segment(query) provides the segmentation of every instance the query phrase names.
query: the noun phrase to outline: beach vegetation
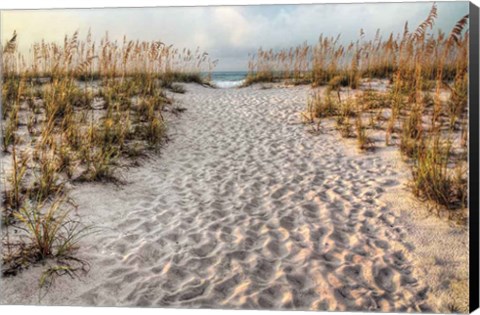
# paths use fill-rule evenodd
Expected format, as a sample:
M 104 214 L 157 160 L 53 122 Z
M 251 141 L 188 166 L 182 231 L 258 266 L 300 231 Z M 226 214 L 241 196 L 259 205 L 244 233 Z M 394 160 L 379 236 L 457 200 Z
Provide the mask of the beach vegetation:
M 12 229 L 22 229 L 22 239 L 7 238 L 6 247 L 10 248 L 14 245 L 22 250 L 1 252 L 3 261 L 15 262 L 22 257 L 36 257 L 35 261 L 50 257 L 71 256 L 83 231 L 79 222 L 74 221 L 64 202 L 68 184 L 86 182 L 111 182 L 119 184 L 118 171 L 121 166 L 134 164 L 132 160 L 140 156 L 146 156 L 151 149 L 158 150 L 167 139 L 167 126 L 165 114 L 175 109 L 174 100 L 165 92 L 186 93 L 185 87 L 177 82 L 208 84 L 209 75 L 218 61 L 212 60 L 207 53 L 199 50 L 182 49 L 157 41 L 111 40 L 107 32 L 100 41 L 94 41 L 90 31 L 83 40 L 78 32 L 65 36 L 63 43 L 42 41 L 33 44 L 28 52 L 17 51 L 17 41 L 23 35 L 15 33 L 4 43 L 2 58 L 2 150 L 9 161 L 5 168 L 2 215 L 2 223 L 8 232 Z
M 437 5 L 433 4 L 425 19 L 412 32 L 406 22 L 402 33 L 383 36 L 380 29 L 369 39 L 362 28 L 357 40 L 345 45 L 340 36 L 330 37 L 322 34 L 314 45 L 303 44 L 293 48 L 276 51 L 262 48 L 250 56 L 249 69 L 246 85 L 261 82 L 277 82 L 310 84 L 312 89 L 307 98 L 306 110 L 302 114 L 303 120 L 310 125 L 315 124 L 321 119 L 333 118 L 337 129 L 344 138 L 356 136 L 359 150 L 372 148 L 375 139 L 383 136 L 386 147 L 396 146 L 402 153 L 411 169 L 413 193 L 418 197 L 422 196 L 436 205 L 450 209 L 466 207 L 466 173 L 458 171 L 465 162 L 468 139 L 468 15 L 461 18 L 448 34 L 440 30 L 433 32 L 437 17 Z M 370 122 L 363 122 L 366 116 Z M 450 143 L 447 147 L 440 143 Z

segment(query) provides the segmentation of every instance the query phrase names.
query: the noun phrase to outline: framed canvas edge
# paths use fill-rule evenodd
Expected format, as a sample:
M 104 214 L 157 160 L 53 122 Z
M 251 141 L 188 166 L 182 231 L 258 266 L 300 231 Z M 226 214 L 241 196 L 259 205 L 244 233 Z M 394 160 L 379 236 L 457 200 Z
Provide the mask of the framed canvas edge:
M 469 307 L 471 313 L 479 307 L 479 239 L 480 235 L 479 230 L 479 142 L 479 45 L 479 8 L 472 2 L 470 2 L 470 28 L 469 67 L 469 112 L 469 124 L 470 128 L 469 137 L 469 207 L 470 214 L 469 223 L 470 244 L 469 245 L 470 252 L 469 257 L 470 263 L 469 288 L 470 292 L 469 297 L 470 300 Z

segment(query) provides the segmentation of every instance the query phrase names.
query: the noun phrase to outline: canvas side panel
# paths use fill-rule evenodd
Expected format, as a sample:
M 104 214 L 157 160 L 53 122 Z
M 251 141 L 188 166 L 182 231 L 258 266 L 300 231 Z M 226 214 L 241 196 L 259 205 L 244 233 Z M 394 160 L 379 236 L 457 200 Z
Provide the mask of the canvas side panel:
M 479 111 L 479 8 L 470 1 L 469 30 L 470 37 L 469 40 L 470 47 L 469 48 L 469 200 L 470 222 L 469 228 L 470 236 L 470 287 L 470 301 L 469 306 L 471 312 L 479 307 L 479 208 Z

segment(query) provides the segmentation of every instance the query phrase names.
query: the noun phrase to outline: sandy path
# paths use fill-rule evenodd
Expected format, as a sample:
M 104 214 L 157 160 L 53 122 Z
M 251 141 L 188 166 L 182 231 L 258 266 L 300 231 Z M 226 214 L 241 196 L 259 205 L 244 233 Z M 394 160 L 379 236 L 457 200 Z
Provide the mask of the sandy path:
M 402 188 L 401 175 L 390 158 L 375 154 L 358 154 L 343 143 L 335 131 L 317 136 L 309 134 L 299 122 L 298 113 L 305 107 L 306 87 L 282 89 L 262 89 L 256 87 L 234 90 L 209 89 L 188 84 L 188 93 L 175 97 L 187 110 L 170 128 L 173 140 L 163 149 L 160 158 L 153 158 L 125 173 L 128 185 L 118 188 L 108 185 L 80 185 L 72 193 L 84 220 L 106 228 L 84 240 L 79 255 L 93 264 L 90 274 L 79 279 L 59 279 L 41 303 L 46 304 L 239 308 L 282 308 L 289 309 L 414 311 L 436 309 L 428 300 L 428 281 L 420 280 L 418 269 L 411 260 L 416 247 L 406 233 L 405 224 L 398 224 L 399 213 L 391 208 L 383 195 Z M 30 283 L 38 278 L 41 267 L 36 267 L 3 282 L 3 303 L 38 303 L 38 289 Z

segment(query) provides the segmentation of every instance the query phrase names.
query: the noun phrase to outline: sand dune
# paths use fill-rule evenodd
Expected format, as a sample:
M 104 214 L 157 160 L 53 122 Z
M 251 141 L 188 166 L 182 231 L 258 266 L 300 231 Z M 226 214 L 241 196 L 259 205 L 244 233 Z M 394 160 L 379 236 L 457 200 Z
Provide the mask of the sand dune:
M 394 311 L 449 311 L 448 305 L 457 298 L 450 285 L 441 286 L 441 274 L 449 270 L 451 279 L 462 281 L 467 277 L 468 235 L 463 229 L 452 227 L 437 218 L 419 218 L 423 206 L 412 201 L 404 186 L 408 173 L 395 152 L 359 153 L 333 130 L 312 136 L 300 122 L 299 112 L 305 108 L 307 87 L 276 88 L 266 89 L 256 86 L 240 89 L 213 89 L 187 84 L 188 93 L 174 97 L 187 111 L 169 125 L 172 141 L 165 146 L 159 156 L 143 161 L 141 166 L 124 171 L 126 186 L 96 184 L 78 185 L 71 192 L 83 221 L 100 227 L 102 231 L 83 239 L 78 255 L 91 263 L 90 273 L 77 279 L 60 278 L 40 302 L 45 304 L 272 309 Z M 18 304 L 38 303 L 38 289 L 33 285 L 44 267 L 36 266 L 2 282 L 2 302 Z M 432 264 L 431 269 L 420 267 L 428 258 L 441 260 L 444 264 Z M 433 244 L 437 238 L 443 238 L 453 250 Z M 437 228 L 434 235 L 424 228 L 433 219 Z

